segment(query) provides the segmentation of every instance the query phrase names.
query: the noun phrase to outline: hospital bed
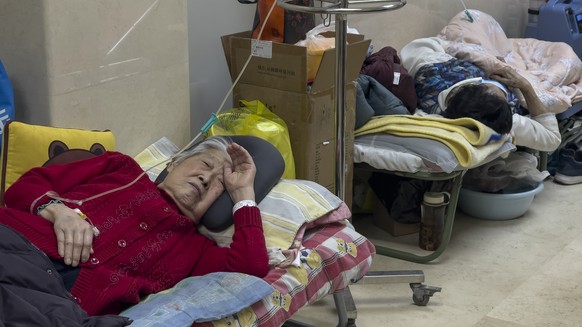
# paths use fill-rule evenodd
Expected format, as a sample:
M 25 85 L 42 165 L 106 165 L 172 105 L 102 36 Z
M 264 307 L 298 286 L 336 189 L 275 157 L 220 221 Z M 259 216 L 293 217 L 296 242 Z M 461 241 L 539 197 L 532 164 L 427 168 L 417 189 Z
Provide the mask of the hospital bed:
M 303 180 L 280 180 L 259 203 L 263 220 L 263 228 L 267 246 L 271 252 L 270 261 L 272 268 L 263 279 L 234 273 L 212 274 L 184 279 L 174 287 L 146 298 L 121 314 L 132 318 L 135 326 L 190 326 L 194 322 L 193 326 L 280 326 L 302 307 L 331 294 L 343 299 L 348 285 L 361 279 L 369 270 L 375 250 L 371 242 L 356 231 L 349 222 L 351 212 L 343 201 L 324 187 L 314 182 Z M 93 153 L 91 149 L 115 150 L 115 138 L 111 131 L 94 131 L 33 125 L 10 120 L 5 126 L 3 137 L 2 193 L 23 173 L 31 168 L 54 163 L 63 163 L 99 155 L 102 151 Z M 163 171 L 163 163 L 180 149 L 163 137 L 134 157 L 147 173 L 150 179 L 155 181 Z M 222 246 L 228 246 L 232 239 L 233 227 L 219 230 L 206 228 L 200 224 L 199 230 Z M 342 325 L 347 325 L 347 312 L 343 305 L 343 319 Z M 52 154 L 53 145 L 58 143 L 64 145 Z M 227 299 L 229 306 L 223 306 L 221 301 Z M 344 305 L 345 301 L 337 301 Z
M 559 120 L 563 143 L 576 138 L 571 129 L 572 117 L 581 105 L 582 85 L 582 62 L 568 46 L 562 43 L 542 41 L 533 39 L 510 39 L 506 37 L 498 23 L 490 16 L 477 10 L 469 10 L 475 22 L 467 20 L 464 12 L 457 15 L 451 21 L 437 36 L 449 42 L 444 49 L 450 54 L 477 64 L 490 74 L 498 69 L 508 65 L 516 69 L 529 80 L 549 111 L 555 113 Z M 451 200 L 446 215 L 443 242 L 435 252 L 424 256 L 376 245 L 377 253 L 417 262 L 427 262 L 433 260 L 443 252 L 450 238 L 459 191 L 464 173 L 469 169 L 477 167 L 495 158 L 515 149 L 509 142 L 501 146 L 488 157 L 468 165 L 460 165 L 441 143 L 419 138 L 402 137 L 399 133 L 372 133 L 359 136 L 356 130 L 354 157 L 355 168 L 376 171 L 425 180 L 452 180 Z M 547 152 L 540 152 L 540 170 L 546 170 Z
M 394 247 L 389 247 L 376 243 L 376 252 L 380 254 L 418 263 L 427 263 L 436 259 L 443 253 L 448 245 L 452 232 L 456 209 L 463 178 L 468 169 L 475 168 L 503 155 L 515 150 L 515 146 L 507 140 L 503 140 L 495 144 L 488 144 L 491 148 L 484 157 L 471 163 L 465 162 L 461 165 L 453 152 L 440 141 L 428 138 L 400 136 L 387 133 L 375 133 L 356 137 L 354 143 L 354 164 L 356 169 L 368 172 L 376 172 L 396 175 L 401 177 L 429 181 L 449 182 L 450 189 L 445 190 L 450 193 L 449 202 L 446 209 L 442 241 L 435 250 L 421 254 L 416 251 L 407 251 Z M 386 119 L 391 120 L 391 116 Z

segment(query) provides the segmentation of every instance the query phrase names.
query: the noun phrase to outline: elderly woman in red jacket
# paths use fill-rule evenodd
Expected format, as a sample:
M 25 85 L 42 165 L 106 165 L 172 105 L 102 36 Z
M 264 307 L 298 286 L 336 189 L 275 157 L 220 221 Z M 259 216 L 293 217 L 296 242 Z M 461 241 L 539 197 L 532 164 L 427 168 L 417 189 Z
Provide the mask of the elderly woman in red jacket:
M 262 277 L 268 273 L 268 259 L 260 214 L 255 202 L 254 180 L 256 168 L 251 156 L 244 148 L 221 137 L 212 137 L 174 159 L 168 167 L 168 176 L 156 186 L 131 157 L 115 152 L 109 152 L 94 158 L 66 164 L 32 169 L 24 175 L 5 192 L 6 207 L 0 211 L 0 222 L 18 231 L 39 248 L 56 264 L 71 292 L 83 309 L 90 315 L 117 313 L 140 300 L 143 295 L 154 293 L 171 287 L 183 278 L 217 271 L 240 272 Z M 225 189 L 234 202 L 234 236 L 230 248 L 220 247 L 197 231 L 197 225 L 203 215 Z

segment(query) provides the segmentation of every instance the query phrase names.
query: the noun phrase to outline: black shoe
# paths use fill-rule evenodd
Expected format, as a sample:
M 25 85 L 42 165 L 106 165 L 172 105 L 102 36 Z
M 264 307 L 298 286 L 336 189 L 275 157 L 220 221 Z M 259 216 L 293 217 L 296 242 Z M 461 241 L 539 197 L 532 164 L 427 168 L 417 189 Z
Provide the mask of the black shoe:
M 574 143 L 568 143 L 560 150 L 554 179 L 557 183 L 569 185 L 582 183 L 582 150 Z

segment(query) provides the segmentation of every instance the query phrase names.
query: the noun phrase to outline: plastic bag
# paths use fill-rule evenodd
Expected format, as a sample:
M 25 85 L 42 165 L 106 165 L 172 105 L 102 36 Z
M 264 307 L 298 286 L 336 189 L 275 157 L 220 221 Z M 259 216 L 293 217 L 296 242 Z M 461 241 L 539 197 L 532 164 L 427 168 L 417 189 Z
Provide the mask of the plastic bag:
M 206 134 L 207 136 L 220 135 L 250 135 L 259 137 L 273 144 L 280 152 L 285 162 L 285 169 L 282 178 L 291 179 L 295 179 L 295 167 L 288 129 L 286 123 L 278 116 L 273 113 L 261 102 L 257 100 L 251 101 L 240 100 L 240 108 L 234 108 L 227 112 L 218 115 L 218 120 L 210 128 Z
M 329 49 L 333 49 L 335 46 L 335 38 L 322 35 L 327 32 L 335 32 L 335 22 L 333 22 L 327 26 L 323 24 L 318 25 L 306 33 L 305 39 L 295 43 L 299 46 L 303 46 L 307 48 L 307 71 L 308 81 L 314 80 L 321 62 L 324 52 Z M 359 34 L 356 29 L 348 29 L 348 33 L 355 34 Z
M 541 182 L 550 175 L 547 171 L 540 172 L 537 167 L 538 165 L 537 159 L 533 154 L 523 151 L 511 152 L 506 158 L 498 158 L 481 166 L 472 169 L 467 172 L 463 179 L 463 187 L 475 191 L 493 193 L 518 193 L 533 189 Z

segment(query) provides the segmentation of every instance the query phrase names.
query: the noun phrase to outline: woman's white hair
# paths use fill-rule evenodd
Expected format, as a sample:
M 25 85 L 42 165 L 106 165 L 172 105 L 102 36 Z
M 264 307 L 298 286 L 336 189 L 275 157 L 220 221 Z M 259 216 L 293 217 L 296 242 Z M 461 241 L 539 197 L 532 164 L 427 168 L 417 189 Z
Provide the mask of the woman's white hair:
M 207 138 L 201 142 L 182 152 L 177 155 L 172 159 L 171 163 L 176 165 L 189 158 L 196 155 L 204 152 L 208 150 L 213 149 L 223 151 L 226 153 L 227 146 L 232 143 L 233 143 L 231 138 L 227 136 L 214 136 Z

